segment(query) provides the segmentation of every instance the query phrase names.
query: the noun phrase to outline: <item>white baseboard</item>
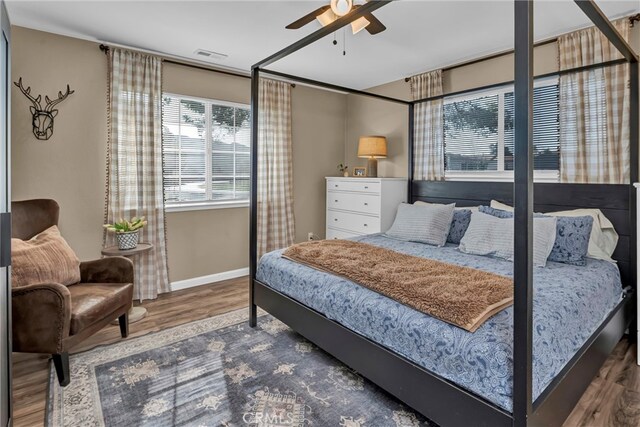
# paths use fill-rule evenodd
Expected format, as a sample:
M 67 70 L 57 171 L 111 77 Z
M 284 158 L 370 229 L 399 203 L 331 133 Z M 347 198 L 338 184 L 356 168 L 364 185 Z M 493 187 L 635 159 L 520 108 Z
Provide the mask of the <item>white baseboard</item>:
M 171 291 L 175 291 L 213 283 L 231 279 L 249 275 L 249 267 L 244 268 L 217 273 L 178 281 L 171 283 Z

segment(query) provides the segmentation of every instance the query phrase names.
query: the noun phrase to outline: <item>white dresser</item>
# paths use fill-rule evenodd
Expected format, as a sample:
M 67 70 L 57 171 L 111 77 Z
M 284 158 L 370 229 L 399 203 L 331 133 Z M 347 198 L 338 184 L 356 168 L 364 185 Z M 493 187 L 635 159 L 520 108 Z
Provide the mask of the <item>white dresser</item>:
M 403 178 L 366 178 L 326 177 L 326 239 L 338 239 L 383 232 L 389 229 L 393 222 L 399 203 L 406 202 L 407 194 L 407 180 Z

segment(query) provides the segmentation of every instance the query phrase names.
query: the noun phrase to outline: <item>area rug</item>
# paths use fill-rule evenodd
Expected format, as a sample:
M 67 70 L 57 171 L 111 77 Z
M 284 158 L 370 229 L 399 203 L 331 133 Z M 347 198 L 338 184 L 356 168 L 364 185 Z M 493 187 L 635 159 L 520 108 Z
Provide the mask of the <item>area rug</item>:
M 128 340 L 70 356 L 71 384 L 64 388 L 59 387 L 53 369 L 50 376 L 47 425 L 56 427 L 69 426 L 263 426 L 276 427 L 281 426 L 406 427 L 435 425 L 410 409 L 288 328 L 285 324 L 268 315 L 262 314 L 254 330 L 247 325 L 248 310 L 244 309 Z

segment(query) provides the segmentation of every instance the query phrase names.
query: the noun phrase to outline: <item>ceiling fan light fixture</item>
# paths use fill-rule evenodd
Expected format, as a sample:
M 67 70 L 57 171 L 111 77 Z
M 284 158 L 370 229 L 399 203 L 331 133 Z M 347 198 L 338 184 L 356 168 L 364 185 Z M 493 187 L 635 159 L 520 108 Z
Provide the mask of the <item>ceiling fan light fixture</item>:
M 368 20 L 363 17 L 360 17 L 351 23 L 352 32 L 354 35 L 358 33 L 367 27 L 370 23 Z
M 332 10 L 333 9 L 327 9 L 325 12 L 317 16 L 316 19 L 320 22 L 323 27 L 328 25 L 333 22 L 338 18 Z
M 352 10 L 353 6 L 353 0 L 331 0 L 330 7 L 331 5 L 331 9 L 336 16 L 341 17 L 347 14 Z

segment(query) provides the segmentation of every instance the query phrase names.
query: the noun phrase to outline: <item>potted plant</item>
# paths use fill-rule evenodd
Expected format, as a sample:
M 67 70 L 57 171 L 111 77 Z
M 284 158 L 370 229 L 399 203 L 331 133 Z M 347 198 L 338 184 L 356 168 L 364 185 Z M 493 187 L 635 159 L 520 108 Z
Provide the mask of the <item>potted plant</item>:
M 139 218 L 135 217 L 130 220 L 121 219 L 113 224 L 105 224 L 104 226 L 107 230 L 115 232 L 119 250 L 125 250 L 134 249 L 137 247 L 139 240 L 139 230 L 143 228 L 147 223 L 144 216 Z
M 349 175 L 348 166 L 341 163 L 337 167 L 341 174 L 342 173 L 344 177 L 348 177 Z

